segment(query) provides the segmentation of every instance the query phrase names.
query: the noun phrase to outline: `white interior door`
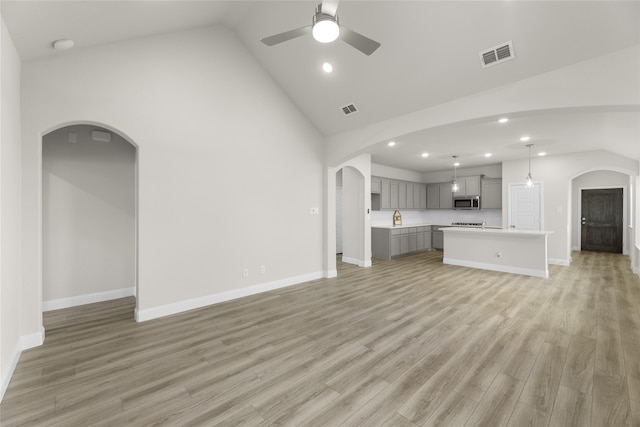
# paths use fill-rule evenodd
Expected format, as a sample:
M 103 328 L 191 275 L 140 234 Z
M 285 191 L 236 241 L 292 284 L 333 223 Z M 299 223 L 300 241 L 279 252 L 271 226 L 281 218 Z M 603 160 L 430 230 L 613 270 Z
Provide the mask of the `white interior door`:
M 542 230 L 542 210 L 541 187 L 541 183 L 535 183 L 533 188 L 527 188 L 525 184 L 511 184 L 509 195 L 509 227 L 522 230 Z

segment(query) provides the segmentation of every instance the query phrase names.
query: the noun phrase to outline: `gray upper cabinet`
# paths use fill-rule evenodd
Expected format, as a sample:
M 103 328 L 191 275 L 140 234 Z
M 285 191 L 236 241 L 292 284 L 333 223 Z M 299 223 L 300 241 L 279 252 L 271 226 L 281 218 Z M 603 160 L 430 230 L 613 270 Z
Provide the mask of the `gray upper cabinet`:
M 481 209 L 502 209 L 502 179 L 498 178 L 487 178 L 482 180 L 481 205 Z
M 387 179 L 381 179 L 381 188 L 380 197 L 381 201 L 380 206 L 381 209 L 391 209 L 391 181 Z
M 440 189 L 439 184 L 431 184 L 427 186 L 427 209 L 440 209 Z
M 427 188 L 426 184 L 418 183 L 413 183 L 413 207 L 416 209 L 427 209 L 427 199 L 426 188 Z
M 459 186 L 459 190 L 455 194 L 455 196 L 479 196 L 481 193 L 481 176 L 469 176 L 467 177 L 458 177 L 457 181 Z
M 371 176 L 372 207 L 374 210 L 399 209 L 427 209 L 427 185 L 422 183 L 417 183 L 390 179 Z
M 452 183 L 444 183 L 439 185 L 439 209 L 453 209 L 453 203 L 452 199 L 453 195 L 452 190 Z
M 406 208 L 409 209 L 413 209 L 414 207 L 414 183 L 410 182 L 406 182 Z
M 450 182 L 446 183 L 430 184 L 426 186 L 427 198 L 426 203 L 427 209 L 452 209 L 453 205 L 452 200 L 452 195 L 453 195 Z
M 371 193 L 380 193 L 381 191 L 381 178 L 376 177 L 372 177 L 371 180 Z
M 407 183 L 405 182 L 400 181 L 399 183 L 398 181 L 398 199 L 399 199 L 397 208 L 401 209 L 406 209 L 407 207 Z
M 399 207 L 399 182 L 397 181 L 392 180 L 390 183 L 391 190 L 390 191 L 390 208 L 393 209 L 398 209 Z
M 464 177 L 465 187 L 466 192 L 465 195 L 470 196 L 479 196 L 481 192 L 480 193 L 481 185 L 481 176 L 472 176 L 470 177 Z

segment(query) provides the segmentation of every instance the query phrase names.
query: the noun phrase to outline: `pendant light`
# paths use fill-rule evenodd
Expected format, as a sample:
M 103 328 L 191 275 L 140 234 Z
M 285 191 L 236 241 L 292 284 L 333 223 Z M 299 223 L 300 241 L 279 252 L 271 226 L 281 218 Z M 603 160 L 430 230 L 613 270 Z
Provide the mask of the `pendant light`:
M 534 185 L 531 173 L 531 146 L 534 144 L 527 144 L 526 146 L 528 147 L 529 153 L 529 163 L 528 174 L 526 178 L 526 187 L 529 188 L 533 188 Z
M 457 159 L 457 156 L 455 155 L 453 156 L 454 162 L 454 179 L 452 183 L 452 192 L 455 193 L 459 191 L 459 186 L 457 182 L 457 167 L 459 164 L 456 159 Z

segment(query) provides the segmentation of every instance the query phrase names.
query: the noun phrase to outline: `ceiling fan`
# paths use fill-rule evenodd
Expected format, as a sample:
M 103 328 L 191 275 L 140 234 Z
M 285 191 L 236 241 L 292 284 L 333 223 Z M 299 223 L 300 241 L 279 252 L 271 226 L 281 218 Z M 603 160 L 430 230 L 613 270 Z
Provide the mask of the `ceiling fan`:
M 271 46 L 311 33 L 316 40 L 323 43 L 328 43 L 340 38 L 345 42 L 365 54 L 370 56 L 381 44 L 344 26 L 339 24 L 337 13 L 337 1 L 329 1 L 325 0 L 316 7 L 316 11 L 313 17 L 311 25 L 291 30 L 260 39 L 265 45 Z

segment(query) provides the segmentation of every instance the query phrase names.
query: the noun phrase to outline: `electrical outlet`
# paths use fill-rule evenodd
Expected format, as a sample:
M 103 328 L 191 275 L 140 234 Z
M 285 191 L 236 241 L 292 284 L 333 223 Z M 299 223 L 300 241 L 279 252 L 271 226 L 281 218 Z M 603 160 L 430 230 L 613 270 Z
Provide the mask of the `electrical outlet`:
M 261 265 L 260 269 L 260 273 L 263 274 L 267 273 L 266 272 L 266 267 L 265 265 Z
M 244 268 L 242 273 L 243 277 L 247 278 L 248 276 L 249 278 L 249 270 L 248 268 Z
M 319 208 L 317 207 L 311 207 L 310 210 L 310 214 L 318 215 L 319 213 Z

